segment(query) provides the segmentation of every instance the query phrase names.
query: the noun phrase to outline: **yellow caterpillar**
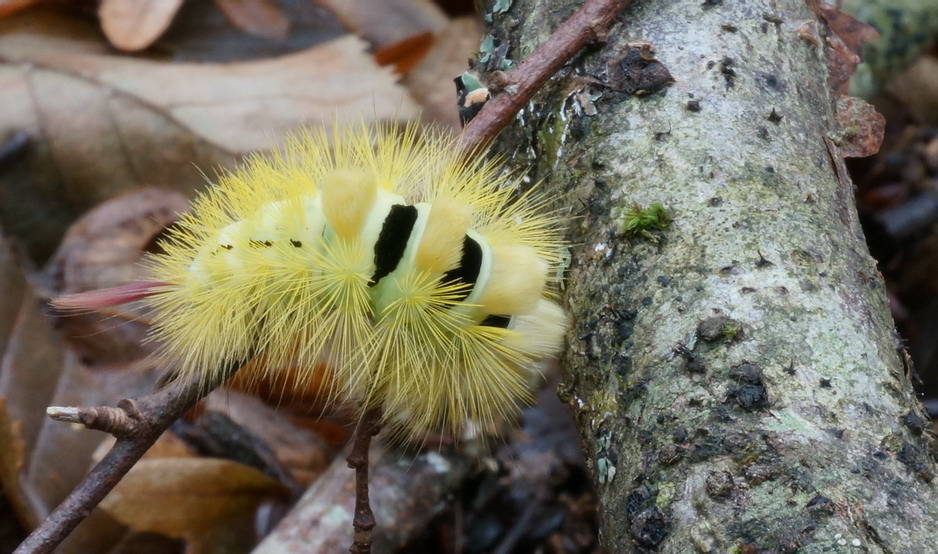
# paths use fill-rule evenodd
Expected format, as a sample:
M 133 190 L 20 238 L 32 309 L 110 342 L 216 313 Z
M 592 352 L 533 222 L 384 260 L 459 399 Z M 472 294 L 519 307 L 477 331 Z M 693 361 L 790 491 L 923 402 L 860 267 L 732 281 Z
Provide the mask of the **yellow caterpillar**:
M 557 273 L 563 248 L 556 217 L 544 211 L 544 200 L 529 193 L 513 203 L 520 177 L 501 175 L 497 163 L 461 157 L 442 134 L 419 137 L 417 127 L 359 125 L 338 127 L 331 138 L 323 131 L 307 131 L 290 138 L 282 154 L 251 158 L 241 169 L 224 175 L 167 234 L 161 252 L 147 259 L 153 279 L 160 283 L 145 300 L 155 309 L 153 334 L 160 343 L 161 353 L 186 378 L 200 379 L 231 364 L 254 358 L 247 379 L 275 378 L 287 367 L 299 368 L 300 382 L 317 380 L 320 368 L 327 368 L 330 401 L 354 401 L 364 409 L 382 408 L 384 422 L 396 437 L 418 439 L 433 430 L 459 434 L 469 419 L 490 433 L 501 419 L 516 414 L 519 402 L 530 400 L 529 381 L 538 360 L 558 352 L 567 322 L 562 309 L 549 299 L 549 288 Z

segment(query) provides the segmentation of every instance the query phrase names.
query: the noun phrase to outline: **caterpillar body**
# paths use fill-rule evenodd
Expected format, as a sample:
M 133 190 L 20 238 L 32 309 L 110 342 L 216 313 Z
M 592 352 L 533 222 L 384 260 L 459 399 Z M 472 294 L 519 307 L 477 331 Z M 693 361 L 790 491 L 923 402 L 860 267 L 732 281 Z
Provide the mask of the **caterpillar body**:
M 416 126 L 338 126 L 330 138 L 325 131 L 306 131 L 292 137 L 280 154 L 250 158 L 241 169 L 220 175 L 218 183 L 201 196 L 161 242 L 162 252 L 148 257 L 149 271 L 160 286 L 144 300 L 154 308 L 153 337 L 160 342 L 160 353 L 186 378 L 199 379 L 230 365 L 254 357 L 247 379 L 274 378 L 287 367 L 299 368 L 300 381 L 314 381 L 325 367 L 330 401 L 351 400 L 365 409 L 381 407 L 385 424 L 396 437 L 417 439 L 434 430 L 458 434 L 470 419 L 488 432 L 530 398 L 530 377 L 540 359 L 556 354 L 562 343 L 567 318 L 550 296 L 563 251 L 557 216 L 545 210 L 546 200 L 528 192 L 515 202 L 520 176 L 502 176 L 497 163 L 458 155 L 442 133 L 420 136 Z

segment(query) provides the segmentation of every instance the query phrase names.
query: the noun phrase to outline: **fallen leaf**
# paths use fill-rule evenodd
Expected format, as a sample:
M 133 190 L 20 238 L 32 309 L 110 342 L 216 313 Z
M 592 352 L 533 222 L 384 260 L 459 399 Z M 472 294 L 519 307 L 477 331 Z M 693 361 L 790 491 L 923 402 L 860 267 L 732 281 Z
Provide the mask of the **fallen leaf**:
M 428 31 L 423 31 L 411 37 L 377 50 L 374 55 L 376 62 L 380 65 L 394 65 L 394 70 L 398 73 L 407 73 L 417 65 L 427 54 L 434 42 L 433 34 Z
M 291 423 L 286 413 L 269 406 L 257 398 L 229 390 L 212 393 L 206 400 L 206 411 L 225 414 L 233 421 L 263 441 L 270 449 L 279 462 L 291 472 L 293 478 L 303 486 L 308 486 L 325 470 L 333 454 L 331 447 L 318 435 Z
M 817 12 L 827 25 L 830 31 L 826 38 L 829 49 L 829 58 L 828 63 L 830 72 L 829 83 L 832 89 L 839 94 L 847 95 L 850 81 L 861 61 L 860 52 L 863 43 L 879 37 L 879 33 L 871 26 L 862 22 L 832 6 L 818 6 Z
M 0 483 L 13 502 L 19 520 L 28 527 L 36 525 L 64 498 L 85 474 L 90 465 L 92 452 L 107 435 L 48 419 L 44 409 L 52 404 L 66 406 L 112 404 L 123 395 L 134 395 L 151 388 L 156 376 L 154 371 L 90 371 L 71 350 L 65 347 L 41 301 L 34 293 L 7 241 L 0 239 L 0 332 L 0 401 L 3 405 L 0 417 Z M 61 552 L 103 551 L 112 537 L 100 527 L 82 525 L 83 530 L 62 547 Z M 71 546 L 80 543 L 87 547 Z
M 875 28 L 841 11 L 836 6 L 820 6 L 819 13 L 833 33 L 837 34 L 850 50 L 859 54 L 864 43 L 879 38 L 880 34 Z
M 166 31 L 182 4 L 184 0 L 102 0 L 97 10 L 103 32 L 111 44 L 120 50 L 129 51 L 137 51 L 148 47 Z
M 938 125 L 938 59 L 930 56 L 922 56 L 888 84 L 886 88 L 889 93 L 897 98 L 911 113 L 918 123 L 929 125 Z
M 426 31 L 437 35 L 446 28 L 448 19 L 441 9 L 431 0 L 357 0 L 353 2 L 346 0 L 315 0 L 332 12 L 346 27 L 365 39 L 376 49 L 385 48 Z
M 137 531 L 151 532 L 188 540 L 190 552 L 225 552 L 227 548 L 240 544 L 240 551 L 249 551 L 252 540 L 254 512 L 262 502 L 283 497 L 287 492 L 278 482 L 255 469 L 232 461 L 209 458 L 150 458 L 139 461 L 99 505 L 120 522 Z
M 290 30 L 290 22 L 276 4 L 270 0 L 214 0 L 216 5 L 225 15 L 232 25 L 251 34 L 277 41 L 282 41 L 286 39 Z
M 0 17 L 6 17 L 39 3 L 40 0 L 0 0 Z
M 883 139 L 885 128 L 885 117 L 876 111 L 873 106 L 861 99 L 842 95 L 836 102 L 836 118 L 840 127 L 840 131 L 837 136 L 839 149 L 844 157 L 864 157 L 871 156 L 878 152 Z
M 24 526 L 30 528 L 35 527 L 39 521 L 35 519 L 36 515 L 28 499 L 28 493 L 20 483 L 19 478 L 25 464 L 24 445 L 22 433 L 22 425 L 8 414 L 6 406 L 6 399 L 0 396 L 0 482 L 5 496 L 8 500 Z
M 28 25 L 17 25 L 19 17 L 0 21 L 0 102 L 7 108 L 0 113 L 0 138 L 22 130 L 32 138 L 26 155 L 0 178 L 0 222 L 10 234 L 21 238 L 35 260 L 48 256 L 74 216 L 130 187 L 162 186 L 188 194 L 206 182 L 201 170 L 230 165 L 242 154 L 276 145 L 288 131 L 304 126 L 363 119 L 408 119 L 417 115 L 418 107 L 398 84 L 390 69 L 377 67 L 361 40 L 351 35 L 275 59 L 225 64 L 171 63 L 102 55 L 84 41 L 33 34 Z
M 188 209 L 188 201 L 178 193 L 162 189 L 146 188 L 113 198 L 89 211 L 70 227 L 60 247 L 45 270 L 54 296 L 96 290 L 145 280 L 146 273 L 141 262 L 144 252 L 156 249 L 156 242 L 162 231 Z M 92 312 L 62 313 L 57 326 L 88 365 L 110 364 L 140 360 L 152 351 L 153 344 L 145 341 L 148 332 L 149 312 L 138 302 L 96 310 Z
M 456 131 L 460 129 L 453 79 L 466 69 L 467 60 L 478 47 L 482 34 L 482 27 L 475 16 L 465 16 L 454 19 L 448 23 L 446 28 L 438 34 L 432 48 L 419 64 L 404 75 L 402 82 L 423 108 L 423 117 L 434 122 L 443 123 Z

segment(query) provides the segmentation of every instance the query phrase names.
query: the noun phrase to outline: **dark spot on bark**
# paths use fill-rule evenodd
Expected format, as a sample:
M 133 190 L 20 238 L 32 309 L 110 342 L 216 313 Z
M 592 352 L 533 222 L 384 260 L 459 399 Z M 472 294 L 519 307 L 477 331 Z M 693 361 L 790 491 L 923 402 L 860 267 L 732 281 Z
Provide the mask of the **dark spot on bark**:
M 633 520 L 634 516 L 645 510 L 653 501 L 657 495 L 657 491 L 652 491 L 647 485 L 643 484 L 634 488 L 627 494 L 624 505 L 626 516 Z
M 644 297 L 641 301 L 641 305 L 644 307 L 650 306 L 654 300 L 650 297 Z
M 713 68 L 716 64 L 716 62 L 712 60 L 711 60 L 709 61 L 708 61 L 706 66 L 708 70 L 709 69 Z
M 744 471 L 744 476 L 751 486 L 756 486 L 766 481 L 774 479 L 776 476 L 776 472 L 770 465 L 756 464 L 750 464 Z
M 681 426 L 676 427 L 672 435 L 675 442 L 680 443 L 685 443 L 688 439 L 688 434 L 685 427 L 681 425 Z
M 750 287 L 742 287 L 739 291 L 743 294 L 749 294 L 757 292 L 757 289 Z
M 924 418 L 913 411 L 910 411 L 901 417 L 900 421 L 911 431 L 914 436 L 920 436 L 928 426 L 929 422 Z
M 768 116 L 767 119 L 771 122 L 775 124 L 779 124 L 784 117 L 780 114 L 773 108 L 771 112 Z
M 883 461 L 889 458 L 889 455 L 885 452 L 881 450 L 880 450 L 873 453 L 872 456 L 877 459 L 881 461 Z
M 741 408 L 748 411 L 754 411 L 768 406 L 768 398 L 766 388 L 762 376 L 761 368 L 749 363 L 744 363 L 731 369 L 730 376 L 736 380 L 737 384 L 730 387 L 727 392 L 729 398 L 735 398 Z
M 838 439 L 843 439 L 845 433 L 845 429 L 825 429 L 825 431 L 835 438 Z
M 625 54 L 607 64 L 605 86 L 613 90 L 637 96 L 649 95 L 659 91 L 673 83 L 674 79 L 665 65 L 651 56 L 652 51 L 646 43 L 645 45 L 631 45 Z
M 731 493 L 734 487 L 733 475 L 726 471 L 714 471 L 709 474 L 706 481 L 707 494 L 712 498 L 725 498 Z
M 721 29 L 728 32 L 734 33 L 738 31 L 738 27 L 735 25 L 731 23 L 724 23 L 722 24 L 721 25 Z
M 722 0 L 704 0 L 704 2 L 700 5 L 705 9 L 706 9 L 714 7 L 722 4 Z
M 832 500 L 825 496 L 818 494 L 809 500 L 806 507 L 811 513 L 829 515 L 834 513 L 835 506 Z
M 896 455 L 896 459 L 903 464 L 921 480 L 930 483 L 934 478 L 934 472 L 929 466 L 929 462 L 921 451 L 909 442 L 903 441 L 902 447 Z
M 721 454 L 723 453 L 722 442 L 722 437 L 714 436 L 705 436 L 701 437 L 697 437 L 692 445 L 688 454 L 688 459 L 693 462 L 700 462 Z
M 726 85 L 726 89 L 734 88 L 737 74 L 734 68 L 735 63 L 734 59 L 725 56 L 721 62 L 720 71 L 724 78 Z
M 666 287 L 670 285 L 670 281 L 667 277 L 663 276 L 659 276 L 656 280 L 662 287 Z
M 670 465 L 678 461 L 683 457 L 685 449 L 683 446 L 672 444 L 670 445 L 666 445 L 661 448 L 658 453 L 658 461 L 663 465 Z
M 830 378 L 820 378 L 819 380 L 819 384 L 821 388 L 832 388 L 832 379 Z
M 634 518 L 630 529 L 633 539 L 642 546 L 649 547 L 654 547 L 661 543 L 667 535 L 669 523 L 668 519 L 662 511 L 657 507 L 651 507 L 641 512 Z
M 694 100 L 689 100 L 685 106 L 688 111 L 693 112 L 701 112 L 701 106 L 699 100 Z
M 760 126 L 757 130 L 757 136 L 761 139 L 766 141 L 770 140 L 770 135 L 767 128 Z
M 730 318 L 723 316 L 715 316 L 703 320 L 698 324 L 697 331 L 697 336 L 702 340 L 709 342 L 732 342 L 737 339 L 742 335 L 742 326 L 736 321 Z
M 720 197 L 712 197 L 708 202 L 709 206 L 713 207 L 717 207 L 723 204 L 723 199 Z
M 685 360 L 685 369 L 691 373 L 704 373 L 706 370 L 704 363 L 690 350 L 683 345 L 679 345 L 674 348 L 674 352 L 682 356 Z
M 783 370 L 787 375 L 793 376 L 796 374 L 796 370 L 793 363 L 793 359 L 792 361 L 790 361 L 788 366 L 784 367 Z
M 657 142 L 662 142 L 666 137 L 670 135 L 670 131 L 660 131 L 654 133 L 654 140 Z

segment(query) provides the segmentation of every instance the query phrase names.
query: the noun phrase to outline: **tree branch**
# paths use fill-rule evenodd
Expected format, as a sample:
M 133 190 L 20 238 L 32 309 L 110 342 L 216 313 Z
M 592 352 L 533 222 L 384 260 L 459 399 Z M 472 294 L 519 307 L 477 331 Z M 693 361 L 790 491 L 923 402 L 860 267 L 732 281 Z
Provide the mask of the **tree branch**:
M 118 440 L 107 454 L 44 521 L 38 526 L 16 550 L 16 554 L 52 552 L 111 490 L 173 422 L 239 369 L 242 364 L 235 364 L 226 370 L 217 373 L 211 382 L 176 380 L 155 393 L 136 399 L 122 399 L 117 407 L 69 408 L 49 408 L 49 415 L 57 420 L 79 422 L 91 429 L 103 430 L 114 435 Z
M 501 77 L 498 84 L 502 92 L 489 100 L 478 114 L 467 124 L 460 137 L 459 144 L 462 150 L 471 152 L 484 147 L 493 140 L 523 106 L 529 101 L 542 85 L 584 47 L 595 42 L 605 42 L 608 28 L 615 17 L 631 4 L 631 0 L 587 0 L 578 11 L 558 26 L 555 32 L 517 67 Z

